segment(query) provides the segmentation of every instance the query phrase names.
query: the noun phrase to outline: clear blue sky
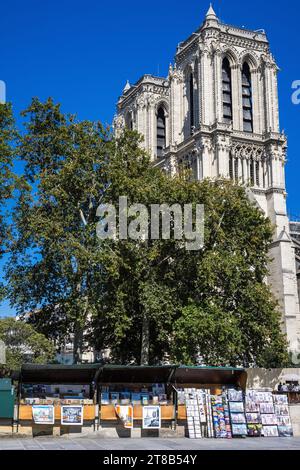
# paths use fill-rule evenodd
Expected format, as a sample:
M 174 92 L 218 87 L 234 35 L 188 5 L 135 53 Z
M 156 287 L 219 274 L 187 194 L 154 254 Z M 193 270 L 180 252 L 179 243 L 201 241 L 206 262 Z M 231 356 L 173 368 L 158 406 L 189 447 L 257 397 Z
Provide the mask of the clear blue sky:
M 100 120 L 105 123 L 111 123 L 117 99 L 128 78 L 132 84 L 144 73 L 167 75 L 168 65 L 173 59 L 177 45 L 199 27 L 209 6 L 209 0 L 171 0 L 144 2 L 136 0 L 117 0 L 104 2 L 100 0 L 12 0 L 1 3 L 0 50 L 0 79 L 7 83 L 7 100 L 12 102 L 17 114 L 28 105 L 33 95 L 45 100 L 49 95 L 62 104 L 64 111 L 78 114 L 79 119 Z M 299 139 L 300 106 L 293 105 L 291 101 L 291 85 L 294 80 L 300 80 L 299 26 L 300 8 L 299 0 L 289 0 L 285 2 L 254 0 L 247 2 L 239 0 L 214 0 L 213 5 L 218 16 L 224 22 L 252 29 L 265 28 L 273 53 L 281 70 L 279 77 L 279 89 L 281 109 L 281 126 L 289 136 L 289 147 L 287 173 L 288 203 L 289 211 L 293 216 L 300 217 L 300 206 L 298 193 L 300 168 Z M 0 308 L 0 315 L 13 313 L 5 303 Z

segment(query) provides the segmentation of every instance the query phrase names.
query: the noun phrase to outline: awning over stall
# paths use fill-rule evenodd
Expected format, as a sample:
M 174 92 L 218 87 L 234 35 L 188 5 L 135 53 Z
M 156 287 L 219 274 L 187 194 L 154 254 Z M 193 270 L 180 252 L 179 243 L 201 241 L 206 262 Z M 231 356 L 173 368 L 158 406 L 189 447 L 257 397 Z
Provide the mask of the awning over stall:
M 178 366 L 176 369 L 173 376 L 173 380 L 174 384 L 180 386 L 185 384 L 220 385 L 218 384 L 227 385 L 238 385 L 244 389 L 246 388 L 247 374 L 245 370 L 240 368 L 205 367 Z
M 146 384 L 159 383 L 170 383 L 175 370 L 177 366 L 169 365 L 171 366 L 132 366 L 110 365 L 106 365 L 100 368 L 96 376 L 96 382 L 105 384 L 114 383 L 142 383 Z
M 127 384 L 134 383 L 139 384 L 170 383 L 179 386 L 190 384 L 217 385 L 238 385 L 243 388 L 246 388 L 247 372 L 243 369 L 238 368 L 196 367 L 171 365 L 157 366 L 132 366 L 91 364 L 71 365 L 47 365 L 23 364 L 18 377 L 13 377 L 23 383 L 34 384 L 90 384 L 94 382 L 98 384 Z
M 96 373 L 99 368 L 99 364 L 62 365 L 47 365 L 25 364 L 22 367 L 19 377 L 22 383 L 35 384 L 90 384 L 94 381 Z

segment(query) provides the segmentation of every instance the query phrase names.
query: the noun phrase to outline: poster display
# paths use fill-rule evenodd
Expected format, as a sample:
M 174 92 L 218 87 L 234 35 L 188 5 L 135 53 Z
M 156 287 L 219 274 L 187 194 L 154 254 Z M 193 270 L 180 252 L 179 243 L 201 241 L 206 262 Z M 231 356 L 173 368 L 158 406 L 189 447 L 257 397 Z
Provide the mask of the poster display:
M 61 406 L 61 424 L 64 425 L 79 425 L 77 426 L 83 425 L 83 406 L 79 405 L 80 406 L 74 406 L 68 405 L 66 406 Z
M 143 429 L 160 429 L 161 427 L 161 419 L 160 406 L 144 406 L 143 409 Z
M 125 428 L 128 429 L 132 429 L 133 427 L 133 406 L 131 405 L 117 405 L 116 404 L 115 409 L 117 415 L 123 423 Z
M 54 424 L 54 406 L 52 405 L 34 405 L 33 404 L 32 409 L 33 420 L 35 424 Z

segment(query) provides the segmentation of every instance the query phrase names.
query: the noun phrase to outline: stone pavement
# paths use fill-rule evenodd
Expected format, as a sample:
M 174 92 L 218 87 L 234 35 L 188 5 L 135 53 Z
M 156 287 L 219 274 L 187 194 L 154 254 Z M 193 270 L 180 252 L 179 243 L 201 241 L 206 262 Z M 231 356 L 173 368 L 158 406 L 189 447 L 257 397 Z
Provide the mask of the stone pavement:
M 162 439 L 152 438 L 128 439 L 124 438 L 120 439 L 104 439 L 88 437 L 66 437 L 61 437 L 15 438 L 6 438 L 4 437 L 0 439 L 0 450 L 95 450 L 141 450 L 158 451 L 211 450 L 300 450 L 300 438 L 262 438 L 223 440 L 212 439 L 194 440 L 184 438 L 178 439 Z

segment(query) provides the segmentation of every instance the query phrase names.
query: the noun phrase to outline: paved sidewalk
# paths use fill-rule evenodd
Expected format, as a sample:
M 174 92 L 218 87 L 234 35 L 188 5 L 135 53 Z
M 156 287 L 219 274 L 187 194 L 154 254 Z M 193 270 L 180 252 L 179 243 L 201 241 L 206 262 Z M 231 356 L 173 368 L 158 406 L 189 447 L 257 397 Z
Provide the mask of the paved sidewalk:
M 300 438 L 263 438 L 222 440 L 212 439 L 195 440 L 187 439 L 151 439 L 147 438 L 135 439 L 106 439 L 87 437 L 60 437 L 56 438 L 41 437 L 37 438 L 0 438 L 0 450 L 94 450 L 128 450 L 171 451 L 194 450 L 300 450 Z

